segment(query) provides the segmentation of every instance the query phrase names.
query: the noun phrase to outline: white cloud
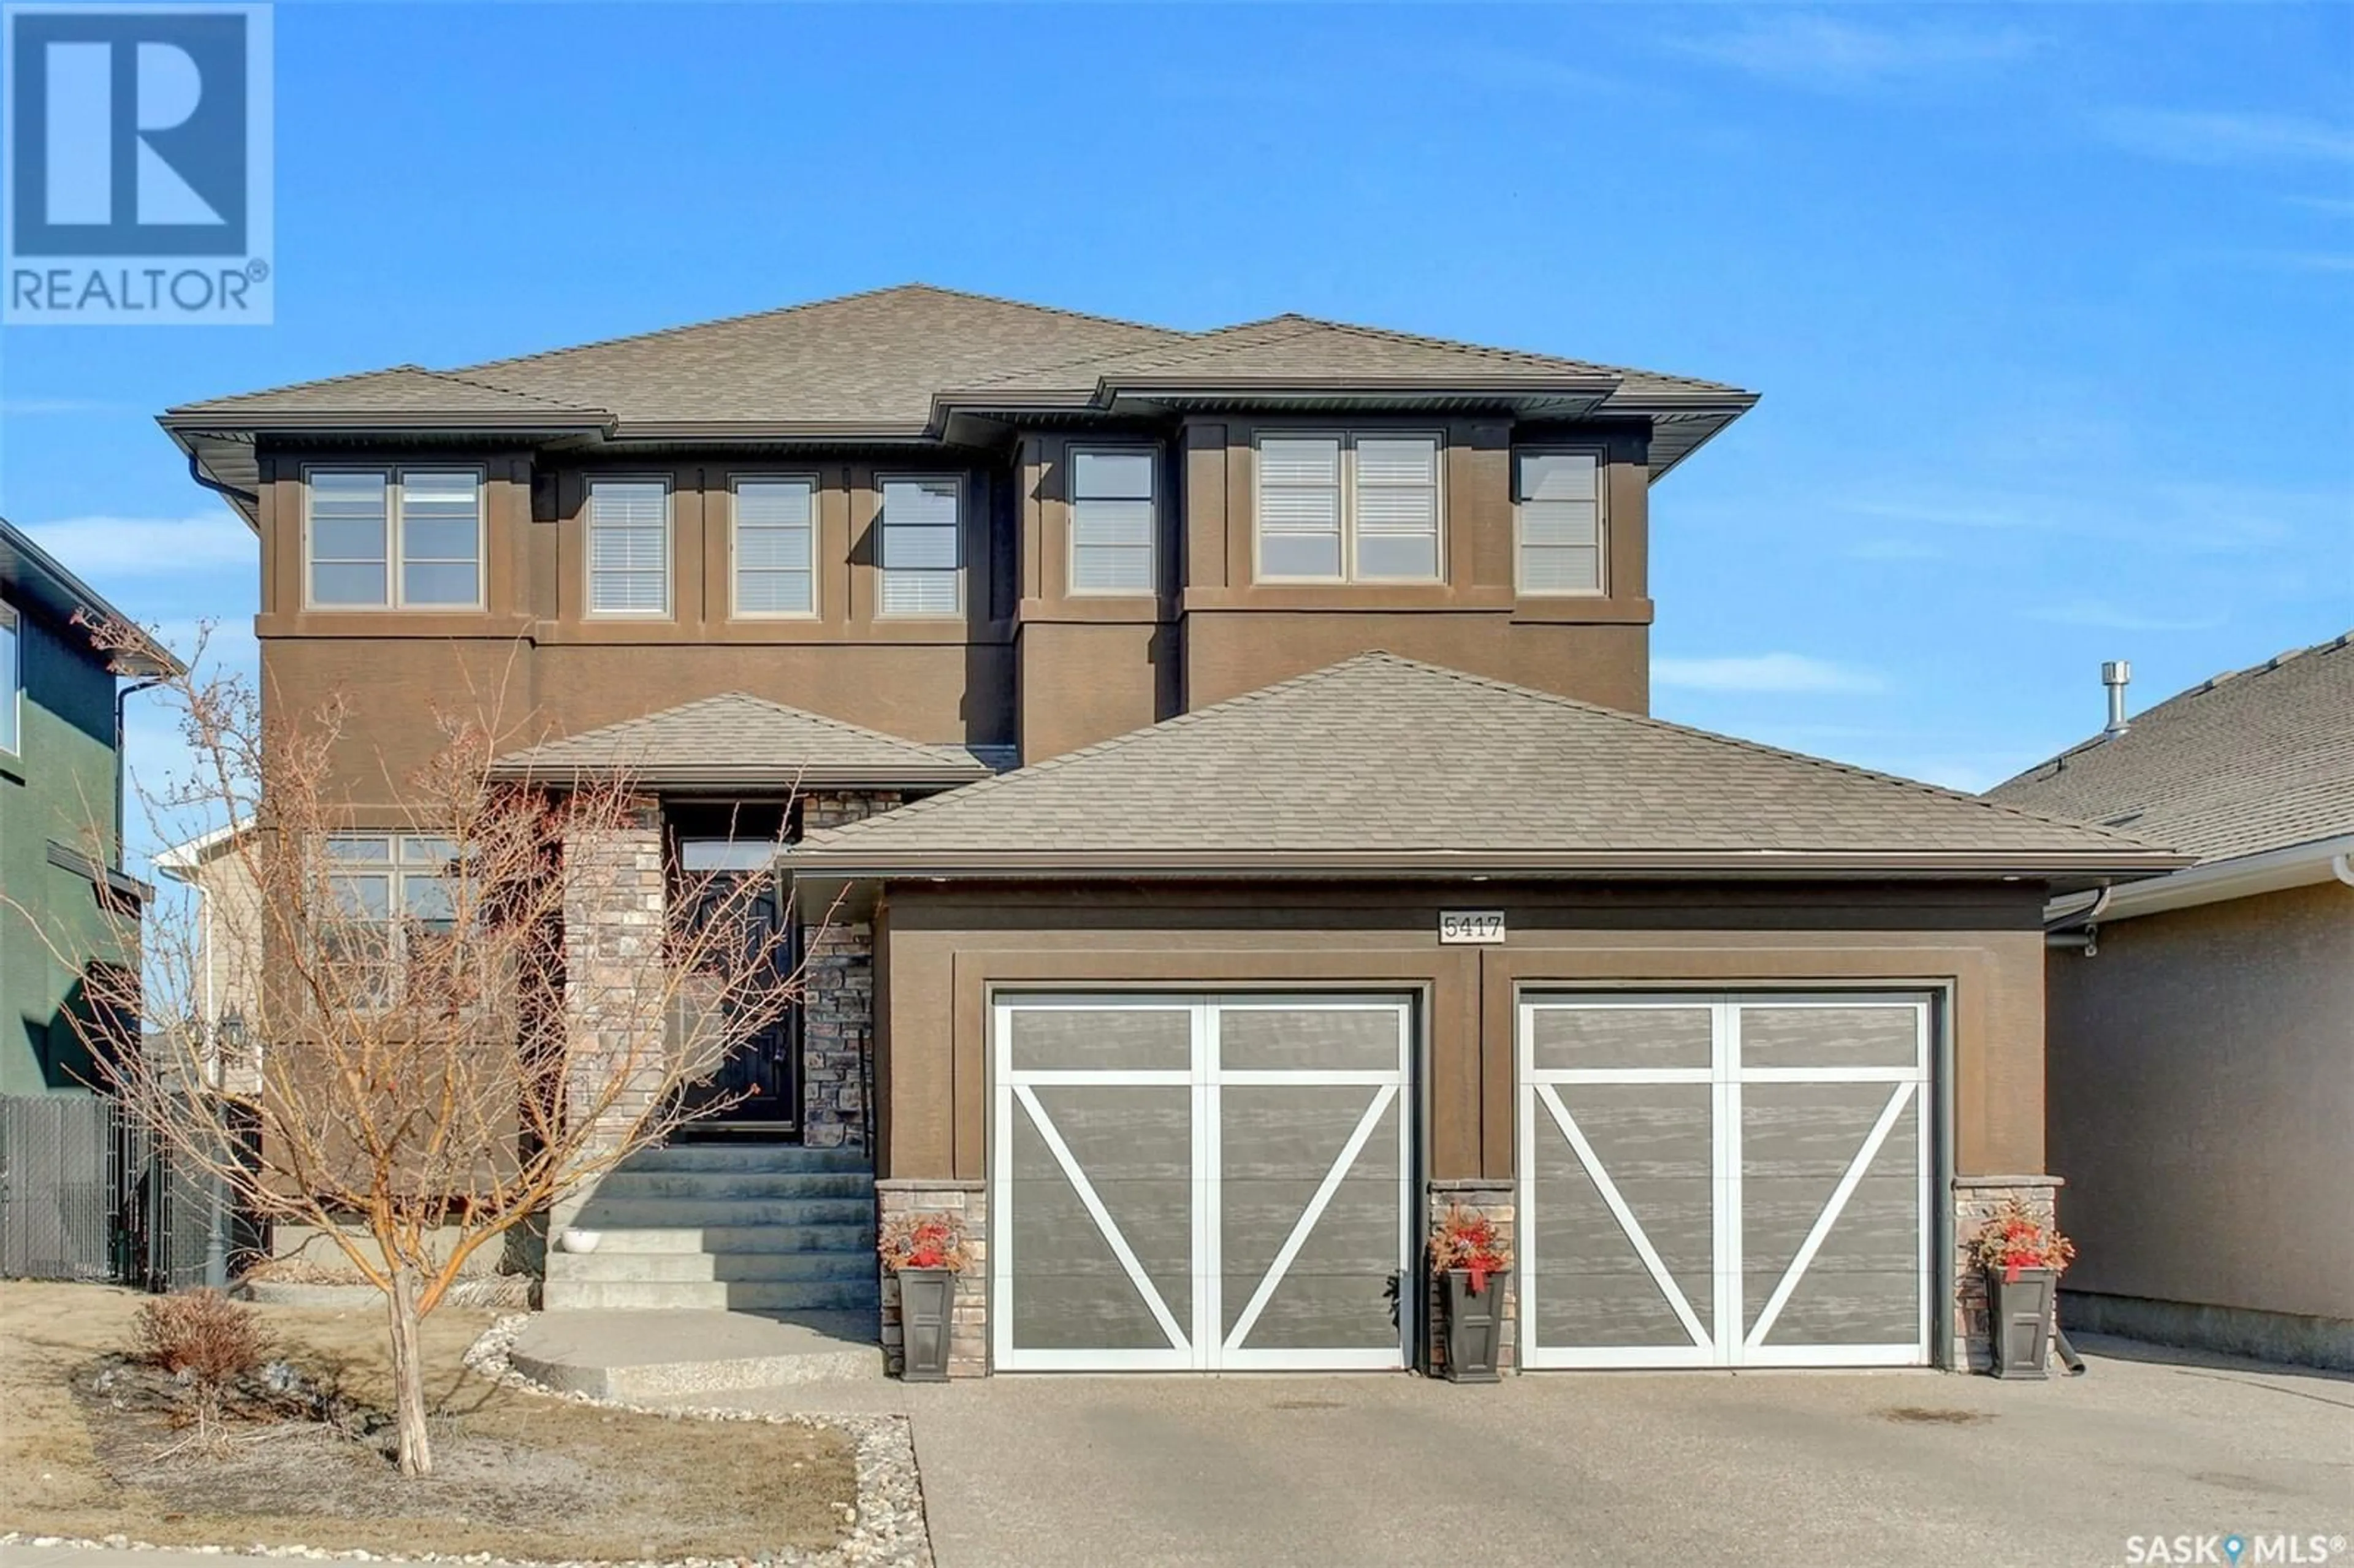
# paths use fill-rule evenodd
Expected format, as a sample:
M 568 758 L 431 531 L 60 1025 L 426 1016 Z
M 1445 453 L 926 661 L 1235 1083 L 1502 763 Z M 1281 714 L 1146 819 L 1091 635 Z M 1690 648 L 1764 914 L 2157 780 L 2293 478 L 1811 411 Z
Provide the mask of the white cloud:
M 1973 67 L 2016 59 L 2034 50 L 2038 41 L 2028 31 L 2011 26 L 1987 28 L 1924 22 L 1903 26 L 1865 25 L 1849 17 L 1801 12 L 1778 12 L 1756 16 L 1730 29 L 1675 38 L 1670 48 L 1755 75 L 1817 88 L 1850 88 L 1915 77 L 1959 67 Z
M 232 567 L 258 570 L 258 546 L 253 532 L 224 506 L 179 519 L 92 515 L 27 525 L 26 531 L 63 565 L 104 592 L 106 580 L 139 577 L 183 577 L 189 573 Z
M 1708 658 L 1656 658 L 1651 664 L 1652 683 L 1663 687 L 1712 692 L 1759 694 L 1831 693 L 1868 693 L 1886 690 L 1886 683 L 1874 673 L 1787 652 L 1753 655 Z
M 2174 111 L 2118 108 L 2095 116 L 2095 127 L 2112 143 L 2128 150 L 2171 161 L 2212 165 L 2254 162 L 2308 161 L 2354 162 L 2354 126 L 2280 113 L 2219 111 Z

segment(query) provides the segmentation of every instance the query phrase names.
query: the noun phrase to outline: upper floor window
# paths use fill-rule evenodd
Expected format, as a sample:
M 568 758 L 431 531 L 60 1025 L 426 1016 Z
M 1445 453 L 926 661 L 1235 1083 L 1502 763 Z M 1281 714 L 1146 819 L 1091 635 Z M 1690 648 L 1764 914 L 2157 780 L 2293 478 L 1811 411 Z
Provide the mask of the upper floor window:
M 20 750 L 19 719 L 22 682 L 19 620 L 15 609 L 0 603 L 0 751 L 16 755 Z
M 389 1007 L 410 984 L 432 986 L 437 996 L 449 985 L 457 958 L 459 887 L 452 870 L 458 849 L 450 840 L 413 834 L 356 833 L 330 835 L 325 845 L 333 914 L 320 932 L 330 973 L 336 977 L 345 1001 L 355 1007 Z
M 1523 594 L 1594 594 L 1605 591 L 1600 468 L 1596 456 L 1590 452 L 1523 451 L 1516 456 L 1516 508 L 1518 522 L 1518 582 Z
M 588 611 L 599 615 L 667 616 L 670 612 L 670 486 L 663 480 L 596 480 L 589 483 L 587 503 Z
M 1156 532 L 1153 454 L 1142 450 L 1077 450 L 1071 452 L 1071 592 L 1084 594 L 1138 594 L 1153 592 L 1156 581 L 1154 544 Z
M 1433 435 L 1266 435 L 1257 443 L 1257 577 L 1261 580 L 1343 581 L 1435 581 L 1440 578 L 1439 441 Z
M 428 469 L 312 470 L 307 476 L 307 605 L 312 608 L 478 608 L 482 603 L 482 525 L 480 474 L 472 471 Z
M 739 480 L 734 485 L 732 549 L 735 614 L 741 617 L 806 616 L 815 612 L 814 584 L 815 483 L 808 478 Z
M 894 478 L 881 482 L 882 509 L 876 524 L 880 573 L 879 613 L 885 615 L 954 616 L 962 609 L 961 482 L 954 478 Z

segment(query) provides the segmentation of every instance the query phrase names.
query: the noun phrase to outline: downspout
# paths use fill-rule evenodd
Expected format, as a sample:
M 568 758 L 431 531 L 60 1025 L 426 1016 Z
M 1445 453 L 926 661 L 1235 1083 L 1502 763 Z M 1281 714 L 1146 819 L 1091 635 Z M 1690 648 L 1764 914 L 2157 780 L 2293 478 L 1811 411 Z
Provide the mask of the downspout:
M 198 485 L 221 496 L 234 506 L 243 503 L 238 509 L 242 513 L 245 505 L 258 508 L 260 497 L 258 493 L 242 490 L 219 481 L 206 472 L 196 453 L 192 450 L 187 453 L 190 477 Z
M 2097 921 L 2111 902 L 2114 888 L 2105 885 L 2099 889 L 2094 901 L 2084 908 L 2062 916 L 2046 927 L 2045 938 L 2047 948 L 2074 950 L 2088 958 L 2097 955 Z
M 125 754 L 126 737 L 126 706 L 128 699 L 138 693 L 165 683 L 164 678 L 156 677 L 132 683 L 118 689 L 114 705 L 114 766 L 113 838 L 111 853 L 111 869 L 128 874 L 125 861 L 127 758 Z

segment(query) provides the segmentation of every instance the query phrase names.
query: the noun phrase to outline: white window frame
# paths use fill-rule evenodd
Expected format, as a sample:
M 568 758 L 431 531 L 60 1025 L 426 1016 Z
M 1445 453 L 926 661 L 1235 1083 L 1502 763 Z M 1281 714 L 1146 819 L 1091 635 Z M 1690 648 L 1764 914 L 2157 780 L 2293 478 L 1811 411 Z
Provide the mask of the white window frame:
M 305 465 L 302 471 L 302 607 L 306 610 L 364 613 L 396 611 L 417 613 L 466 613 L 484 609 L 487 602 L 488 472 L 482 465 L 460 462 L 440 463 L 378 464 L 331 462 Z M 315 597 L 313 576 L 313 479 L 318 474 L 360 474 L 383 476 L 386 489 L 386 592 L 382 601 L 322 601 Z M 407 602 L 403 588 L 406 546 L 403 535 L 404 482 L 409 474 L 464 474 L 473 478 L 475 499 L 474 559 L 477 591 L 472 602 L 451 601 Z
M 1611 567 L 1608 468 L 1607 452 L 1601 447 L 1572 443 L 1515 447 L 1511 450 L 1510 478 L 1511 488 L 1513 524 L 1513 571 L 1516 595 L 1543 599 L 1601 599 L 1609 597 Z M 1522 525 L 1523 505 L 1521 467 L 1522 458 L 1532 457 L 1566 456 L 1592 458 L 1595 465 L 1596 585 L 1589 588 L 1536 588 L 1527 586 L 1524 578 L 1525 540 Z
M 1447 581 L 1447 461 L 1448 447 L 1445 432 L 1437 429 L 1337 428 L 1265 428 L 1254 431 L 1252 490 L 1253 583 L 1281 585 L 1386 585 L 1444 586 Z M 1264 568 L 1260 447 L 1266 440 L 1333 440 L 1340 444 L 1340 521 L 1341 570 L 1338 576 L 1269 575 Z M 1429 440 L 1434 445 L 1435 571 L 1431 576 L 1366 575 L 1358 570 L 1357 443 L 1362 440 Z
M 1066 593 L 1072 598 L 1145 598 L 1156 596 L 1160 589 L 1162 472 L 1160 448 L 1148 444 L 1105 442 L 1087 442 L 1070 445 L 1066 451 L 1066 505 L 1067 543 L 1066 564 Z M 1081 500 L 1077 493 L 1077 461 L 1082 455 L 1140 457 L 1147 459 L 1151 477 L 1151 491 L 1146 500 L 1150 512 L 1150 525 L 1145 548 L 1145 585 L 1140 588 L 1080 588 L 1078 567 L 1080 550 L 1078 515 Z
M 585 477 L 580 503 L 583 607 L 584 619 L 648 621 L 671 620 L 674 616 L 676 564 L 675 528 L 675 486 L 672 475 L 654 473 L 597 473 Z M 663 494 L 661 566 L 663 600 L 658 609 L 601 609 L 596 604 L 594 493 L 599 485 L 659 484 Z
M 819 566 L 823 489 L 814 471 L 761 471 L 730 475 L 728 485 L 727 567 L 730 619 L 750 620 L 810 620 L 821 618 L 822 601 Z M 805 483 L 810 489 L 810 549 L 808 568 L 811 583 L 809 609 L 802 610 L 746 610 L 740 604 L 741 568 L 739 552 L 740 530 L 739 495 L 743 485 Z
M 5 736 L 0 736 L 0 755 L 22 757 L 24 622 L 21 613 L 12 605 L 0 601 L 0 625 L 8 631 L 6 667 L 0 674 L 5 682 L 7 729 Z
M 875 562 L 874 612 L 877 620 L 962 620 L 968 614 L 971 534 L 970 517 L 971 498 L 969 476 L 960 472 L 933 471 L 878 472 L 874 477 L 873 557 Z M 957 603 L 952 610 L 895 611 L 885 609 L 887 580 L 892 569 L 888 564 L 888 529 L 885 491 L 892 483 L 944 483 L 956 486 L 956 540 L 957 564 L 954 569 Z

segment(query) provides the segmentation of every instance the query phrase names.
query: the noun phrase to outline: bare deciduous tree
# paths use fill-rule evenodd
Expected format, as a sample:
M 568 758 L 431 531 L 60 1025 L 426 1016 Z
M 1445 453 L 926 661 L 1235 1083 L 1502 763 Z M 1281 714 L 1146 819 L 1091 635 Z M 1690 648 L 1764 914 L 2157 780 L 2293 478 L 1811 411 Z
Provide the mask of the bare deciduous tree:
M 621 776 L 563 780 L 559 789 L 499 776 L 493 721 L 440 715 L 441 746 L 427 766 L 390 783 L 400 825 L 377 813 L 356 826 L 348 790 L 349 714 L 342 704 L 265 722 L 258 696 L 239 679 L 189 673 L 159 688 L 177 715 L 191 768 L 144 802 L 164 832 L 217 829 L 207 869 L 219 885 L 242 891 L 210 940 L 185 900 L 123 915 L 122 948 L 144 959 L 107 971 L 120 994 L 94 997 L 92 1013 L 140 1020 L 143 1046 L 110 1053 L 111 1089 L 181 1160 L 226 1184 L 239 1208 L 274 1225 L 309 1227 L 385 1296 L 402 1471 L 423 1476 L 432 1465 L 418 1329 L 477 1256 L 688 1118 L 688 1090 L 702 1086 L 694 1115 L 725 1107 L 707 1083 L 726 1056 L 779 1019 L 802 989 L 780 923 L 753 918 L 761 883 L 647 863 L 646 803 Z M 372 874 L 350 855 L 370 838 L 387 845 L 398 876 Z M 590 909 L 624 912 L 590 945 L 576 927 Z M 233 994 L 240 1014 L 226 1031 L 207 999 Z M 95 630 L 127 646 L 127 627 Z

